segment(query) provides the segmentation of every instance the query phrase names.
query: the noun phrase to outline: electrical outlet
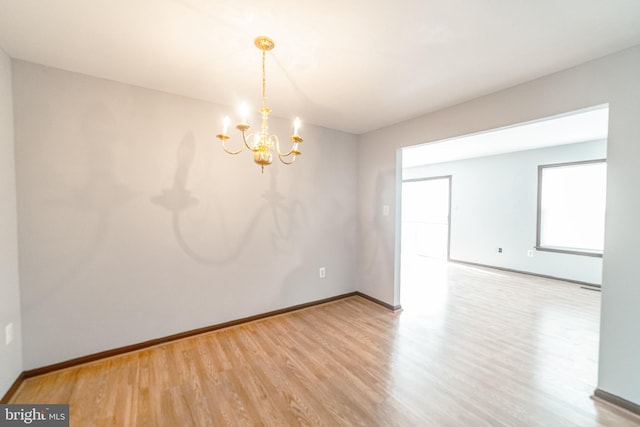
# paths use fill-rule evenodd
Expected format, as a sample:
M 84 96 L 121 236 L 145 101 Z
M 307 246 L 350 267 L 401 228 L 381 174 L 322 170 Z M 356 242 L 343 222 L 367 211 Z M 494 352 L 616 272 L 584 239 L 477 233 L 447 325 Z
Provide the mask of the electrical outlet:
M 503 251 L 504 250 L 500 247 L 496 249 L 498 250 L 497 251 L 498 253 L 502 253 Z
M 527 256 L 529 257 L 533 257 L 534 255 L 534 251 L 530 249 L 531 250 L 527 250 Z
M 8 345 L 12 342 L 14 338 L 13 323 L 9 323 L 5 328 L 5 344 Z
M 384 205 L 383 208 L 383 216 L 389 216 L 390 209 L 389 205 Z
M 319 270 L 319 277 L 321 278 L 325 278 L 326 274 L 326 270 L 325 267 L 320 267 Z

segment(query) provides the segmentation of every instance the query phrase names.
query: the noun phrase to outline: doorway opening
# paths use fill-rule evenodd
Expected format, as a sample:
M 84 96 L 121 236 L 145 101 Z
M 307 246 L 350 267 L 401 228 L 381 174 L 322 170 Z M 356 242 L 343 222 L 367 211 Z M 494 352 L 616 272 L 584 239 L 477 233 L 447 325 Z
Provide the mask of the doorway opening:
M 597 257 L 582 253 L 558 253 L 548 250 L 535 240 L 548 220 L 547 210 L 541 213 L 540 194 L 541 184 L 538 171 L 540 167 L 599 161 L 606 158 L 608 132 L 608 105 L 600 105 L 581 110 L 498 129 L 402 148 L 400 154 L 399 205 L 401 212 L 396 224 L 399 230 L 397 243 L 396 294 L 403 307 L 432 299 L 435 286 L 446 273 L 447 261 L 508 270 L 598 286 L 602 280 L 602 253 Z M 425 197 L 413 197 L 414 188 L 431 186 L 432 182 L 445 178 L 456 185 L 445 245 L 427 224 L 430 213 L 420 213 L 419 201 Z M 415 219 L 416 212 L 427 217 L 421 221 Z M 433 233 L 427 239 L 424 234 L 428 231 Z M 542 219 L 536 222 L 536 214 Z M 433 204 L 426 207 L 436 209 Z M 589 189 L 586 194 L 594 193 Z
M 402 182 L 401 253 L 402 306 L 409 309 L 412 303 L 424 302 L 426 293 L 433 295 L 434 287 L 446 277 L 446 268 L 449 257 L 450 235 L 451 176 L 407 180 Z

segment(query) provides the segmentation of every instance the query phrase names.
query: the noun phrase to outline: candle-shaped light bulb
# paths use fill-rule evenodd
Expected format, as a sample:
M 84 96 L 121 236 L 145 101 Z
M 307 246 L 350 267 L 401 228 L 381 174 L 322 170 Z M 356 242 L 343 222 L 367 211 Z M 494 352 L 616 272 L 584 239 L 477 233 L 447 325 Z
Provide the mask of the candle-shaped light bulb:
M 294 121 L 294 131 L 293 135 L 296 136 L 300 135 L 299 134 L 299 129 L 301 125 L 300 119 L 297 116 L 296 119 Z
M 225 116 L 223 120 L 223 128 L 222 135 L 227 135 L 228 130 L 230 122 L 230 120 L 229 116 Z
M 248 108 L 246 103 L 244 102 L 243 102 L 240 107 L 241 124 L 242 123 L 247 123 L 248 117 Z

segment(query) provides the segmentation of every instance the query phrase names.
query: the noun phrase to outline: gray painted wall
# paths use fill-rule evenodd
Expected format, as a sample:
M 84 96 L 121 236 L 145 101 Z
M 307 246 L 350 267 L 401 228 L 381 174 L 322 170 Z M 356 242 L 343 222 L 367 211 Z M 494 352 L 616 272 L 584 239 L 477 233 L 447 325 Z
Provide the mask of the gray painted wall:
M 606 158 L 606 140 L 601 140 L 560 146 L 409 168 L 403 170 L 403 179 L 409 179 L 452 175 L 450 259 L 477 263 L 596 284 L 602 284 L 602 258 L 538 251 L 534 251 L 534 257 L 527 257 L 527 250 L 533 249 L 536 244 L 538 165 Z M 503 249 L 502 253 L 496 252 L 498 247 Z
M 22 370 L 22 353 L 21 324 L 17 232 L 16 195 L 14 149 L 11 60 L 0 49 L 0 397 L 5 394 Z M 14 335 L 14 341 L 5 346 L 5 328 L 9 323 L 13 323 Z
M 640 341 L 636 339 L 640 315 L 640 291 L 635 266 L 638 256 L 640 204 L 637 188 L 640 183 L 640 121 L 640 46 L 583 65 L 358 137 L 316 127 L 305 127 L 304 155 L 293 169 L 275 165 L 262 177 L 246 155 L 235 159 L 222 154 L 213 137 L 225 109 L 215 105 L 15 61 L 13 76 L 21 286 L 24 341 L 24 369 L 28 369 L 127 344 L 353 290 L 354 272 L 351 257 L 358 252 L 358 289 L 391 304 L 399 303 L 397 240 L 397 196 L 400 180 L 398 148 L 506 126 L 609 102 L 607 231 L 604 263 L 599 388 L 640 404 Z M 274 119 L 275 132 L 287 134 L 289 124 Z M 317 279 L 317 267 L 327 266 L 327 279 Z M 5 120 L 12 109 L 0 106 L 0 120 Z M 2 87 L 9 81 L 3 64 Z M 391 206 L 390 216 L 383 215 L 383 205 Z M 6 151 L 6 137 L 2 133 L 0 146 Z
M 13 76 L 21 286 L 24 327 L 24 369 L 34 368 L 117 347 L 354 291 L 357 271 L 351 258 L 356 249 L 357 139 L 352 135 L 313 126 L 303 126 L 303 153 L 294 166 L 272 164 L 262 175 L 247 151 L 235 157 L 224 153 L 214 135 L 220 131 L 222 117 L 235 109 L 14 60 Z M 269 128 L 286 140 L 292 130 L 291 122 L 273 118 Z M 326 278 L 318 279 L 318 267 L 326 266 Z
M 601 389 L 640 405 L 640 342 L 637 338 L 637 326 L 640 322 L 640 286 L 637 265 L 640 253 L 637 243 L 640 239 L 640 168 L 638 162 L 640 153 L 640 45 L 630 49 L 545 77 L 364 135 L 359 137 L 359 216 L 361 243 L 359 255 L 359 290 L 391 304 L 399 303 L 398 235 L 397 196 L 400 179 L 398 155 L 399 148 L 497 128 L 608 103 L 610 108 L 608 148 L 608 173 L 605 254 L 603 261 L 603 284 L 598 384 Z M 384 204 L 392 206 L 389 217 L 381 215 Z

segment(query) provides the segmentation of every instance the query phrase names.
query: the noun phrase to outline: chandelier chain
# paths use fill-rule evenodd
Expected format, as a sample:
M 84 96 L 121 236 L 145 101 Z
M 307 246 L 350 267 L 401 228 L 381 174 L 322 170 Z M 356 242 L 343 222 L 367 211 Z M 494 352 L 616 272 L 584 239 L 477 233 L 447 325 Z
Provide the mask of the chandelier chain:
M 266 51 L 263 50 L 262 53 L 262 107 L 266 109 L 266 80 L 265 63 Z

